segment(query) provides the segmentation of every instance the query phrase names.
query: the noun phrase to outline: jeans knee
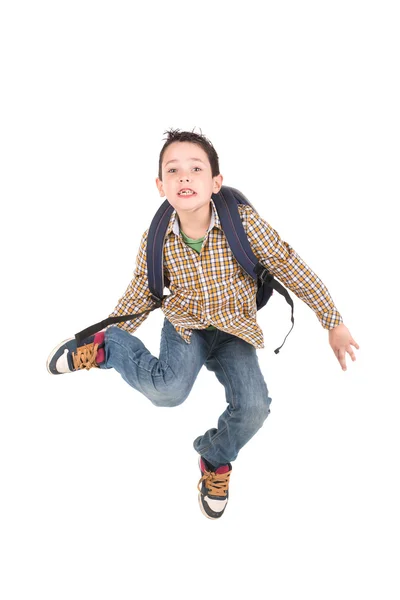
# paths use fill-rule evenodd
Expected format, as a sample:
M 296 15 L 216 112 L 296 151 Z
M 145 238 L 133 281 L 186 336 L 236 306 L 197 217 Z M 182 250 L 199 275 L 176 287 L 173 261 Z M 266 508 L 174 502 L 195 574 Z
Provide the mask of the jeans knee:
M 161 407 L 175 407 L 181 405 L 185 401 L 189 394 L 189 392 L 178 390 L 174 392 L 170 391 L 166 393 L 160 393 L 149 395 L 148 397 L 152 403 L 156 406 Z
M 270 405 L 272 400 L 269 396 L 260 398 L 251 405 L 247 407 L 246 413 L 246 417 L 249 423 L 251 423 L 254 429 L 259 429 L 263 424 L 270 412 Z

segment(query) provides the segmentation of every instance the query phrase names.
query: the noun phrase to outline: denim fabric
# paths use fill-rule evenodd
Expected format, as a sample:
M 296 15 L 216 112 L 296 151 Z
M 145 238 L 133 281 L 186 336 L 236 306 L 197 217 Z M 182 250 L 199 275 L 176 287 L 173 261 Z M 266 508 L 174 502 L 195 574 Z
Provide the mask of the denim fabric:
M 255 347 L 240 338 L 220 330 L 193 330 L 190 344 L 186 343 L 171 324 L 165 317 L 161 335 L 159 359 L 153 356 L 139 339 L 121 328 L 113 326 L 108 328 L 105 333 L 105 361 L 100 368 L 115 368 L 128 384 L 148 398 L 155 406 L 172 407 L 181 404 L 189 395 L 193 385 L 202 366 L 213 372 L 224 387 L 227 405 L 226 409 L 219 418 L 216 428 L 210 429 L 195 439 L 193 444 L 196 451 L 216 467 L 235 460 L 239 451 L 261 427 L 269 413 L 271 400 L 267 387 L 260 369 Z

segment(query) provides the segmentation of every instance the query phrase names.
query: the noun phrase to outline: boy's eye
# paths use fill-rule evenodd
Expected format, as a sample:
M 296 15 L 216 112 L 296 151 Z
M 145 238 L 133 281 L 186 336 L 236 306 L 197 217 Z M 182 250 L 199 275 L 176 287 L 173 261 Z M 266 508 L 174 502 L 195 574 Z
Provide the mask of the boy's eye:
M 173 171 L 177 171 L 176 170 L 175 168 L 172 168 L 167 171 L 169 173 Z M 194 167 L 194 169 L 199 169 L 197 170 L 201 171 L 201 168 L 197 167 Z

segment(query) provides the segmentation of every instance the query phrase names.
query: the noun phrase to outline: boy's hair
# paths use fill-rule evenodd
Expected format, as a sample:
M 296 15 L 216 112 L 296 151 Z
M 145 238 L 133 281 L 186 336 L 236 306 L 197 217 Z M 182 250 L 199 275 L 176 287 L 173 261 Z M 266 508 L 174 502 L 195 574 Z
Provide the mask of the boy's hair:
M 162 161 L 166 149 L 172 142 L 190 142 L 199 145 L 207 154 L 210 163 L 212 174 L 212 178 L 220 174 L 219 165 L 219 158 L 215 149 L 212 144 L 204 135 L 186 131 L 181 131 L 178 129 L 171 129 L 166 131 L 165 131 L 163 135 L 168 134 L 167 140 L 161 150 L 159 160 L 159 171 L 158 176 L 161 181 L 162 179 Z

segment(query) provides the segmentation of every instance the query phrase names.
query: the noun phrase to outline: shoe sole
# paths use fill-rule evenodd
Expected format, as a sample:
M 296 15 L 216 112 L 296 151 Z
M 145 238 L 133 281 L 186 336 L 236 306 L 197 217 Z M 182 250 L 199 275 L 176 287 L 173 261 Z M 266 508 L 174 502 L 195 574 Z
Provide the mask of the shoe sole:
M 70 341 L 74 339 L 74 337 L 73 337 L 65 340 L 57 345 L 50 354 L 47 360 L 46 365 L 48 372 L 53 375 L 54 373 L 50 370 L 49 366 L 52 359 L 57 351 L 65 344 Z
M 203 507 L 201 499 L 201 494 L 200 492 L 198 496 L 198 500 L 200 508 L 200 509 L 204 516 L 205 516 L 209 519 L 214 520 L 218 520 L 222 515 L 219 517 L 212 517 L 206 513 Z

